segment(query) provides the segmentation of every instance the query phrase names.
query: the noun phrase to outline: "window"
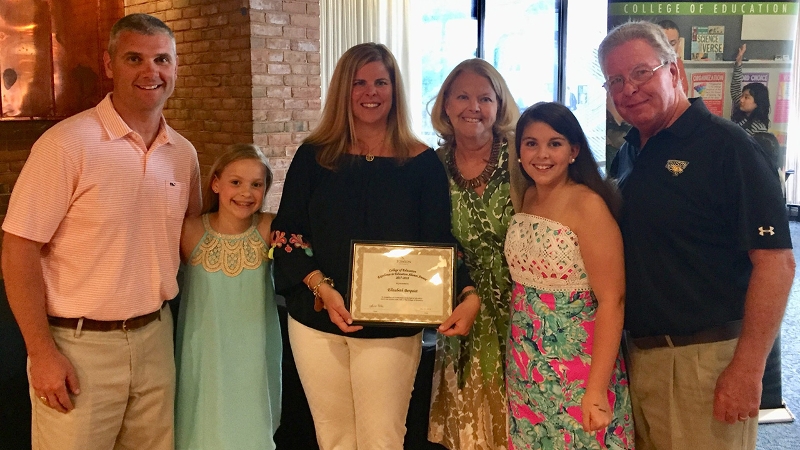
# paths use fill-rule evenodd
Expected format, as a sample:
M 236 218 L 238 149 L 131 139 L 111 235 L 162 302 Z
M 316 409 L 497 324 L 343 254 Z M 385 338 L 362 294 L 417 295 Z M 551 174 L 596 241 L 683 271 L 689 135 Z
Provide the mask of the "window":
M 478 21 L 473 16 L 472 0 L 443 0 L 441 1 L 413 1 L 411 10 L 412 24 L 410 28 L 414 31 L 410 37 L 411 48 L 410 69 L 407 76 L 407 89 L 413 116 L 412 118 L 417 132 L 427 143 L 435 148 L 437 144 L 437 136 L 431 125 L 429 113 L 440 87 L 451 70 L 463 60 L 476 57 Z
M 553 101 L 557 99 L 558 83 L 558 43 L 559 33 L 556 1 L 552 0 L 531 1 L 527 0 L 503 0 L 493 2 L 487 7 L 484 38 L 484 58 L 499 70 L 505 79 L 521 110 L 539 101 Z
M 566 51 L 563 65 L 565 77 L 563 103 L 572 109 L 587 136 L 590 148 L 600 167 L 606 167 L 606 91 L 602 86 L 604 79 L 597 58 L 597 50 L 600 43 L 607 34 L 607 2 L 595 0 L 570 0 L 566 18 Z

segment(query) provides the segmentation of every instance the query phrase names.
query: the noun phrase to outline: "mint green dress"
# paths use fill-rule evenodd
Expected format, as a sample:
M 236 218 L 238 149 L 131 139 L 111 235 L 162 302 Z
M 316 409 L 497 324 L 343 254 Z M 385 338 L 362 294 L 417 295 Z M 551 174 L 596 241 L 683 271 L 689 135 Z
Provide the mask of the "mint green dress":
M 267 258 L 268 247 L 256 229 L 257 215 L 248 231 L 238 235 L 226 235 L 215 232 L 209 225 L 208 215 L 203 215 L 205 233 L 193 252 L 186 267 L 176 334 L 176 358 L 177 380 L 175 415 L 175 445 L 178 450 L 210 449 L 221 450 L 275 449 L 273 435 L 280 422 L 282 344 L 270 264 Z

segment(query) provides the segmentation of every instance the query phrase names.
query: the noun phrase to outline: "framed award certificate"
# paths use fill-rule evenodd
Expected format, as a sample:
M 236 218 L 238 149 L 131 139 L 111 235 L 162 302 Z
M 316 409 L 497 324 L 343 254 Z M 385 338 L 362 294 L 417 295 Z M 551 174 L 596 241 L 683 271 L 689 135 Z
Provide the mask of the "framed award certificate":
M 351 283 L 349 296 L 350 310 L 354 323 L 372 325 L 399 326 L 438 326 L 452 314 L 455 295 L 456 246 L 448 244 L 391 243 L 368 241 L 353 241 L 351 256 Z

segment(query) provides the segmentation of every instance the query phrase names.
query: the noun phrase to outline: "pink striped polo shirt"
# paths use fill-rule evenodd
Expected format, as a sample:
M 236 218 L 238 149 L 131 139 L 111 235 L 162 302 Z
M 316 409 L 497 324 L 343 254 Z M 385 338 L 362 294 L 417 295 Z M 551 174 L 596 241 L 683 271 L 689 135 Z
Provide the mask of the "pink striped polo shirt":
M 199 167 L 196 152 L 192 144 L 167 125 L 162 116 L 159 134 L 149 150 L 140 136 L 129 127 L 115 111 L 110 94 L 96 106 L 56 124 L 36 142 L 13 190 L 6 218 L 2 227 L 5 232 L 45 244 L 41 253 L 48 315 L 64 317 L 84 317 L 99 320 L 120 320 L 152 312 L 178 292 L 176 277 L 179 264 L 179 242 L 184 216 L 198 214 L 201 208 Z

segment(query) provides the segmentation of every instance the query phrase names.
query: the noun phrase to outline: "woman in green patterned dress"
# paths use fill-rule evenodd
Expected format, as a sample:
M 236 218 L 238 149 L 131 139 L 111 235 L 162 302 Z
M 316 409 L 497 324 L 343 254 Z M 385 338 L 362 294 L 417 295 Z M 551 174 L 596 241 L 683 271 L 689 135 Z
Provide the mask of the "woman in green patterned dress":
M 520 112 L 504 80 L 494 67 L 482 59 L 469 59 L 457 65 L 445 80 L 437 96 L 431 113 L 433 126 L 441 138 L 442 145 L 437 152 L 445 165 L 449 179 L 452 209 L 452 231 L 463 249 L 463 257 L 481 297 L 481 309 L 469 335 L 464 337 L 438 336 L 428 440 L 442 444 L 450 450 L 490 450 L 505 449 L 507 444 L 504 359 L 509 320 L 511 282 L 503 251 L 506 230 L 514 209 L 511 202 L 511 179 L 522 179 L 509 173 L 509 153 L 513 153 L 513 131 Z

